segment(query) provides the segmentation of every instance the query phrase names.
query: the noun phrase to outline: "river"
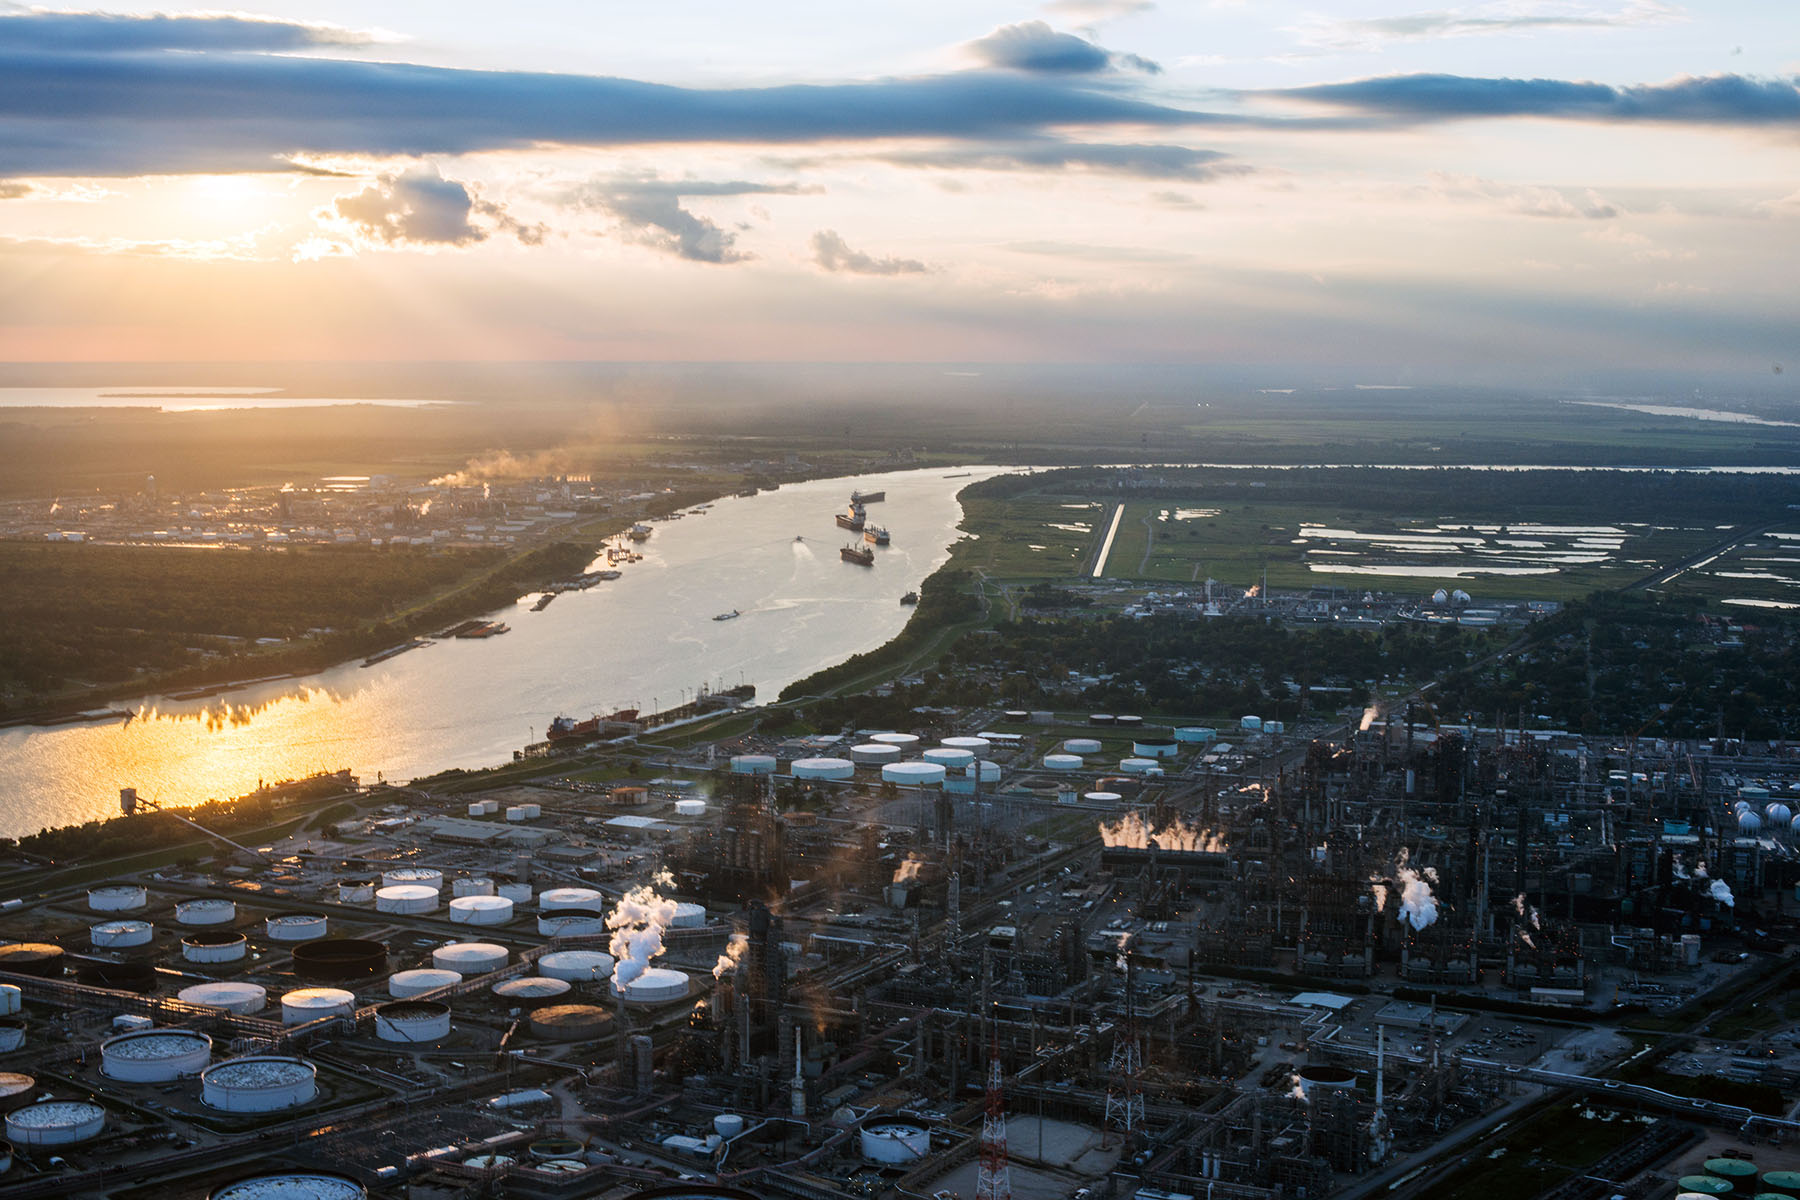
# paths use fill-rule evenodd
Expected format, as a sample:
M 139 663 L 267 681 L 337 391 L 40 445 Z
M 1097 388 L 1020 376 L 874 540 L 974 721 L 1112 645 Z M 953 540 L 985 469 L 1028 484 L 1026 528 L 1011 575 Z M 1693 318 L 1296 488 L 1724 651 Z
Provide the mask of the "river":
M 246 793 L 259 784 L 347 766 L 368 779 L 404 780 L 453 767 L 482 768 L 507 761 L 560 713 L 579 718 L 621 707 L 668 708 L 693 698 L 698 688 L 754 684 L 763 703 L 796 679 L 887 642 L 900 631 L 911 611 L 898 601 L 947 559 L 962 514 L 956 491 L 999 468 L 936 468 L 793 484 L 752 497 L 724 498 L 700 515 L 654 524 L 642 561 L 622 566 L 623 578 L 559 596 L 544 611 L 530 611 L 532 597 L 490 615 L 511 625 L 510 633 L 483 640 L 444 640 L 367 668 L 354 663 L 306 677 L 244 688 L 204 701 L 143 700 L 129 722 L 0 730 L 0 778 L 7 780 L 0 835 L 18 836 L 117 813 L 118 789 L 129 785 L 162 804 L 183 805 Z M 869 519 L 893 534 L 871 569 L 843 562 L 837 550 L 853 537 L 833 524 L 852 490 L 886 490 L 886 501 L 868 506 Z M 742 615 L 722 622 L 712 617 L 733 609 Z

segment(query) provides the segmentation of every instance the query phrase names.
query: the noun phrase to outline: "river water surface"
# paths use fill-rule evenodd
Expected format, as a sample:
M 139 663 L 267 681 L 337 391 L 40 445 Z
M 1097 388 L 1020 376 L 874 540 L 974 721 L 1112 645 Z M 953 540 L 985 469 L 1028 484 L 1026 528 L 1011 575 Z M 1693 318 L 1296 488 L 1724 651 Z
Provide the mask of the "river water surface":
M 246 793 L 258 784 L 346 766 L 372 781 L 378 771 L 395 782 L 453 767 L 484 767 L 509 760 L 513 750 L 541 737 L 558 713 L 579 718 L 621 707 L 668 708 L 693 698 L 698 688 L 755 684 L 759 702 L 769 702 L 791 681 L 882 644 L 899 632 L 911 611 L 898 601 L 947 559 L 961 516 L 956 491 L 997 468 L 921 470 L 785 485 L 777 491 L 719 501 L 703 514 L 660 523 L 622 578 L 559 597 L 538 613 L 525 601 L 492 614 L 512 631 L 487 640 L 442 640 L 368 668 L 351 664 L 302 678 L 244 688 L 205 701 L 144 700 L 128 723 L 0 730 L 0 835 L 17 836 L 117 813 L 118 789 L 127 785 L 164 804 L 181 805 Z M 869 520 L 891 530 L 892 546 L 877 549 L 873 569 L 843 562 L 837 550 L 854 537 L 833 524 L 852 490 L 886 490 L 886 501 L 868 506 Z M 742 615 L 726 622 L 712 617 L 733 609 Z

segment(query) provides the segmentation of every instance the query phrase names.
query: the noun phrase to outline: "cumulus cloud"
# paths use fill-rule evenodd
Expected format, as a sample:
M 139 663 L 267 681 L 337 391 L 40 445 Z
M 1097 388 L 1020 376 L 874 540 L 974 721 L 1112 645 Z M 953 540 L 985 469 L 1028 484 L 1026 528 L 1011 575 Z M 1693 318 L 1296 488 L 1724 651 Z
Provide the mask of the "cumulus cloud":
M 378 40 L 374 35 L 328 24 L 297 22 L 239 14 L 201 13 L 128 15 L 92 12 L 31 11 L 0 14 L 0 55 L 16 52 L 60 54 L 125 54 L 164 51 L 207 52 L 290 52 L 310 49 L 366 46 Z
M 1245 174 L 1250 168 L 1227 161 L 1229 156 L 1216 151 L 1164 144 L 1075 143 L 1048 139 L 1000 143 L 948 145 L 940 147 L 879 154 L 881 161 L 908 167 L 1002 171 L 1047 171 L 1071 168 L 1093 172 L 1156 179 L 1176 179 L 1201 182 L 1229 174 Z
M 1508 211 L 1528 216 L 1548 218 L 1606 220 L 1618 217 L 1621 211 L 1592 188 L 1572 191 L 1545 186 L 1507 184 L 1479 177 L 1438 172 L 1432 174 L 1429 190 L 1441 198 L 1457 201 L 1492 201 Z
M 929 269 L 922 261 L 893 257 L 877 257 L 852 249 L 836 231 L 827 229 L 816 232 L 811 239 L 814 262 L 825 271 L 872 275 L 892 275 L 922 273 Z
M 736 233 L 681 206 L 683 197 L 811 194 L 820 189 L 795 184 L 767 183 L 739 180 L 665 180 L 653 177 L 624 176 L 590 180 L 564 194 L 564 202 L 578 209 L 603 212 L 618 221 L 623 235 L 634 243 L 690 261 L 725 264 L 747 261 L 755 256 L 736 248 Z
M 1615 29 L 1680 20 L 1684 15 L 1681 10 L 1660 0 L 1633 0 L 1622 7 L 1612 10 L 1562 3 L 1523 5 L 1511 3 L 1425 11 L 1365 19 L 1313 21 L 1296 29 L 1307 44 L 1338 48 L 1358 48 L 1389 41 L 1495 35 L 1514 35 L 1550 31 Z
M 382 176 L 360 192 L 337 197 L 328 213 L 349 224 L 363 237 L 389 246 L 465 246 L 486 240 L 493 231 L 472 221 L 477 214 L 490 220 L 494 229 L 517 237 L 527 245 L 541 244 L 547 230 L 542 226 L 526 226 L 511 217 L 501 206 L 480 199 L 462 182 L 444 178 L 435 166 L 426 165 Z
M 1160 65 L 1135 55 L 1113 53 L 1077 35 L 1056 31 L 1043 21 L 1028 21 L 1000 27 L 984 37 L 968 43 L 965 49 L 986 65 L 1020 72 L 1057 75 L 1092 74 L 1122 67 L 1153 74 L 1161 72 Z
M 1786 126 L 1800 124 L 1800 84 L 1793 78 L 1764 79 L 1731 74 L 1702 77 L 1682 77 L 1666 83 L 1626 86 L 1544 79 L 1483 78 L 1436 74 L 1416 74 L 1381 77 L 1279 90 L 1262 94 L 1324 104 L 1411 121 L 1523 116 L 1593 121 L 1755 126 Z

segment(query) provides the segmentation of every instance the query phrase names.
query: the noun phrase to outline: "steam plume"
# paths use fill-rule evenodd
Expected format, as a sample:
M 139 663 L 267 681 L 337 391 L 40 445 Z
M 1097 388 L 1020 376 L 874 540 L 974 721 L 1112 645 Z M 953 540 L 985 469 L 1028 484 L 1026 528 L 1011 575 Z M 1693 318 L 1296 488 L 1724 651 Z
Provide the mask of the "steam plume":
M 1223 852 L 1226 847 L 1223 837 L 1214 831 L 1194 828 L 1177 816 L 1172 823 L 1159 828 L 1152 828 L 1137 810 L 1131 810 L 1115 822 L 1100 822 L 1098 829 L 1104 844 L 1110 847 L 1149 849 L 1153 845 L 1163 850 Z
M 1403 847 L 1396 861 L 1394 877 L 1401 887 L 1401 898 L 1398 914 L 1401 920 L 1411 925 L 1415 931 L 1420 931 L 1434 923 L 1438 915 L 1438 905 L 1430 885 L 1436 881 L 1435 868 L 1415 869 L 1409 865 L 1410 851 Z
M 569 449 L 557 448 L 518 456 L 507 450 L 489 450 L 470 459 L 463 469 L 431 480 L 432 486 L 449 487 L 466 487 L 492 480 L 529 479 L 550 475 L 567 475 L 575 458 Z
M 651 959 L 664 953 L 663 933 L 672 924 L 676 910 L 676 902 L 658 895 L 650 885 L 643 885 L 626 893 L 606 919 L 607 927 L 614 931 L 608 948 L 616 960 L 612 980 L 616 989 L 623 990 L 644 973 Z
M 719 957 L 712 970 L 713 978 L 720 979 L 728 972 L 734 969 L 741 960 L 748 947 L 747 934 L 735 933 L 730 936 L 724 952 Z
M 898 867 L 892 877 L 892 883 L 897 884 L 913 881 L 918 877 L 922 865 L 922 861 L 917 854 L 910 854 Z

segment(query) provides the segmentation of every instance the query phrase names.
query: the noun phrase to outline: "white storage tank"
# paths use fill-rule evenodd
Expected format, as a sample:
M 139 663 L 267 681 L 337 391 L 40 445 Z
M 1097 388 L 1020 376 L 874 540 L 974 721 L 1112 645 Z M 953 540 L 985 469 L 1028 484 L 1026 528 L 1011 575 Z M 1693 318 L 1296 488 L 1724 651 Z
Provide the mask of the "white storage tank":
M 479 925 L 501 925 L 513 920 L 513 902 L 503 897 L 478 894 L 453 898 L 449 906 L 449 915 L 452 922 Z
M 543 977 L 579 983 L 592 982 L 611 977 L 616 962 L 611 954 L 594 951 L 571 950 L 551 952 L 537 959 L 537 968 Z
M 1696 934 L 1683 934 L 1680 940 L 1683 966 L 1696 967 L 1700 965 L 1701 957 L 1701 937 Z
M 848 759 L 832 757 L 815 757 L 796 760 L 791 765 L 790 771 L 793 778 L 820 781 L 840 781 L 852 779 L 855 773 L 855 764 Z
M 1277 720 L 1269 720 L 1264 723 L 1263 728 L 1264 732 L 1272 734 L 1283 734 L 1285 731 L 1285 722 Z
M 202 1100 L 210 1107 L 232 1113 L 251 1113 L 277 1111 L 309 1103 L 317 1094 L 316 1070 L 311 1064 L 297 1058 L 277 1056 L 248 1056 L 216 1064 L 202 1073 Z
M 528 820 L 535 820 L 540 818 L 542 814 L 541 804 L 534 802 L 528 802 L 522 805 L 525 811 L 525 815 Z
M 870 736 L 867 741 L 900 747 L 904 749 L 916 746 L 920 740 L 917 735 L 897 732 L 881 732 Z
M 367 1200 L 368 1192 L 362 1185 L 347 1177 L 308 1171 L 295 1171 L 258 1175 L 235 1181 L 215 1189 L 209 1195 L 208 1200 Z
M 900 747 L 881 743 L 865 743 L 853 746 L 849 752 L 851 760 L 860 765 L 877 766 L 900 761 L 904 752 Z
M 7 984 L 0 984 L 0 1016 L 11 1016 L 16 1015 L 21 1011 L 23 994 L 21 989 L 15 985 Z
M 527 819 L 526 810 L 521 804 L 507 807 L 504 818 L 510 823 L 522 823 Z
M 1072 755 L 1087 755 L 1100 753 L 1102 749 L 1102 744 L 1098 739 L 1086 738 L 1071 738 L 1064 741 L 1062 745 L 1062 750 Z
M 1245 731 L 1256 732 L 1262 730 L 1262 717 L 1253 715 L 1245 715 L 1240 718 L 1240 728 Z
M 194 985 L 180 990 L 176 998 L 183 1003 L 203 1007 L 214 1008 L 240 1015 L 251 1015 L 262 1011 L 267 1004 L 267 991 L 263 986 L 242 982 L 218 982 Z
M 507 965 L 510 955 L 505 946 L 478 942 L 458 942 L 439 947 L 432 952 L 433 966 L 437 969 L 455 971 L 467 977 L 489 973 Z
M 178 923 L 187 926 L 212 926 L 232 923 L 236 918 L 236 903 L 227 899 L 191 899 L 178 902 L 174 908 Z
M 443 1003 L 400 1000 L 377 1006 L 375 1013 L 376 1036 L 383 1041 L 409 1043 L 431 1043 L 447 1038 L 451 1032 L 451 1008 Z
M 609 988 L 612 995 L 629 1003 L 649 1005 L 685 1000 L 689 991 L 689 979 L 683 972 L 668 968 L 649 967 L 622 989 L 615 979 Z
M 1146 737 L 1133 741 L 1133 754 L 1139 757 L 1150 758 L 1174 758 L 1178 752 L 1178 743 L 1172 738 L 1152 738 Z
M 996 763 L 986 759 L 963 770 L 949 773 L 946 780 L 945 786 L 948 791 L 961 794 L 974 793 L 977 781 L 983 784 L 997 783 L 1001 777 L 1001 767 Z
M 374 902 L 376 886 L 373 880 L 354 880 L 339 882 L 338 887 L 338 902 L 344 904 L 368 904 Z
M 713 1126 L 716 1133 L 722 1138 L 729 1139 L 737 1136 L 742 1133 L 745 1127 L 745 1120 L 743 1116 L 735 1113 L 720 1113 L 713 1118 Z
M 538 896 L 539 909 L 546 912 L 561 909 L 598 910 L 604 906 L 605 896 L 595 889 L 579 887 L 559 887 L 545 890 Z
M 919 1162 L 931 1152 L 930 1126 L 919 1120 L 897 1115 L 878 1115 L 866 1120 L 860 1130 L 861 1150 L 865 1161 L 885 1165 L 903 1165 Z
M 272 942 L 299 942 L 315 940 L 325 937 L 328 931 L 328 920 L 324 915 L 313 913 L 294 913 L 271 916 L 266 921 L 266 935 Z
M 992 742 L 984 736 L 965 735 L 943 738 L 939 745 L 945 748 L 961 749 L 969 751 L 974 757 L 991 752 L 992 748 Z
M 707 801 L 700 799 L 683 798 L 675 801 L 675 811 L 678 816 L 690 818 L 696 818 L 704 815 L 707 809 Z
M 440 894 L 437 889 L 421 885 L 391 885 L 380 888 L 376 894 L 377 911 L 395 914 L 422 914 L 435 912 L 438 907 Z
M 471 818 L 479 818 L 485 815 L 485 805 L 480 801 L 469 802 L 467 809 L 467 815 Z
M 541 976 L 523 976 L 495 983 L 490 990 L 496 999 L 503 1004 L 532 1008 L 555 1002 L 568 996 L 574 986 L 569 981 Z
M 396 999 L 406 999 L 460 983 L 464 978 L 458 971 L 431 968 L 427 969 L 415 969 L 397 972 L 390 977 L 388 983 L 389 995 Z
M 354 1015 L 356 1005 L 355 994 L 343 989 L 324 987 L 308 987 L 293 990 L 284 994 L 281 1001 L 283 1025 L 299 1025 L 323 1018 Z
M 1121 793 L 1106 791 L 1090 791 L 1085 793 L 1082 798 L 1085 803 L 1108 806 L 1117 806 L 1123 798 Z
M 471 876 L 454 880 L 452 886 L 452 897 L 457 898 L 479 896 L 494 896 L 496 892 L 494 881 L 490 878 L 481 876 Z
M 198 1074 L 211 1062 L 212 1039 L 205 1034 L 189 1030 L 150 1030 L 128 1033 L 107 1039 L 101 1043 L 102 1072 L 110 1078 L 128 1082 L 163 1083 Z
M 538 932 L 543 936 L 568 938 L 601 936 L 609 932 L 603 915 L 596 911 L 576 909 L 560 909 L 540 914 L 537 923 Z
M 407 866 L 394 868 L 384 871 L 381 880 L 383 886 L 422 886 L 441 891 L 443 881 L 442 870 L 426 867 Z
M 1081 769 L 1085 765 L 1082 758 L 1073 754 L 1054 753 L 1044 756 L 1043 765 L 1046 769 L 1057 771 L 1072 771 Z
M 19 1049 L 25 1044 L 25 1029 L 22 1022 L 10 1022 L 0 1023 L 0 1053 L 9 1053 Z
M 677 902 L 671 924 L 675 928 L 702 928 L 707 922 L 707 910 L 702 904 L 688 902 Z
M 733 774 L 774 775 L 778 762 L 774 756 L 762 754 L 741 754 L 730 757 L 730 769 Z
M 1154 759 L 1138 757 L 1128 757 L 1120 761 L 1119 768 L 1122 773 L 1128 775 L 1147 775 L 1154 769 L 1160 774 L 1160 769 Z
M 106 921 L 90 928 L 90 940 L 93 947 L 124 948 L 146 945 L 153 940 L 154 926 L 148 922 L 137 920 Z
M 1180 743 L 1203 744 L 1208 744 L 1216 740 L 1217 732 L 1214 727 L 1193 726 L 1179 727 L 1174 730 L 1175 739 Z
M 921 787 L 942 785 L 946 776 L 946 770 L 941 764 L 909 761 L 889 764 L 882 768 L 882 779 L 904 787 Z
M 15 1145 L 33 1147 L 66 1146 L 90 1140 L 104 1129 L 106 1112 L 99 1104 L 83 1101 L 50 1100 L 34 1104 L 16 1110 L 6 1116 L 6 1138 Z
M 948 771 L 960 771 L 971 765 L 975 760 L 975 756 L 970 750 L 942 746 L 925 750 L 921 756 L 923 761 L 940 765 Z
M 129 911 L 144 908 L 148 899 L 146 888 L 138 885 L 106 885 L 90 889 L 88 893 L 89 908 L 94 911 L 109 912 Z
M 499 814 L 501 806 L 499 801 L 490 799 L 483 801 L 483 809 L 484 815 L 491 816 Z
M 182 938 L 182 952 L 184 960 L 192 963 L 215 964 L 241 961 L 247 954 L 247 940 L 243 934 L 221 930 L 188 934 Z
M 498 895 L 513 902 L 515 906 L 522 904 L 529 904 L 533 902 L 534 892 L 530 884 L 517 882 L 507 882 L 499 884 L 496 890 Z

